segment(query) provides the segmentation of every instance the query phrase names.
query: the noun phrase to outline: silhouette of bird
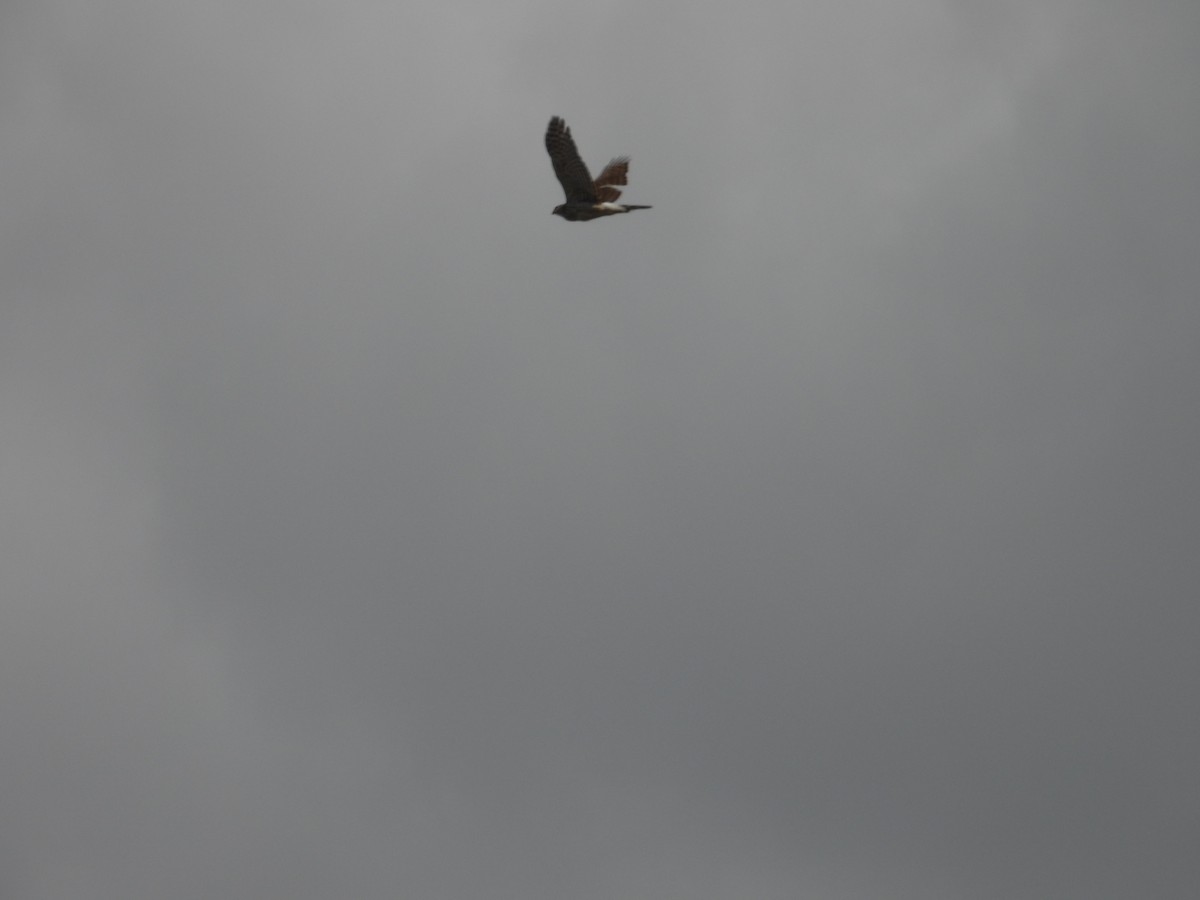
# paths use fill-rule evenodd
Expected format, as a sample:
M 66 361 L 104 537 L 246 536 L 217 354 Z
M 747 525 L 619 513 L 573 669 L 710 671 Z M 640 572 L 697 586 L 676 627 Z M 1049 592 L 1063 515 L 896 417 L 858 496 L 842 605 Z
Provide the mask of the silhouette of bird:
M 549 122 L 545 137 L 545 142 L 556 176 L 563 188 L 567 202 L 556 207 L 552 213 L 570 221 L 588 221 L 596 218 L 650 208 L 650 206 L 620 204 L 616 202 L 622 194 L 617 186 L 627 186 L 628 157 L 614 157 L 594 181 L 579 154 L 569 128 L 560 117 L 554 116 Z

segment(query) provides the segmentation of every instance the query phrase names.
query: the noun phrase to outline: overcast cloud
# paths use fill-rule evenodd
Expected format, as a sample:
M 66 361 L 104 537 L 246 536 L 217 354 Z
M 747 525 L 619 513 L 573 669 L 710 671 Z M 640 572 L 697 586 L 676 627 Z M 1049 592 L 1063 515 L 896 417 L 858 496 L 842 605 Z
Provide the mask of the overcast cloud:
M 958 2 L 370 2 L 19 0 L 0 7 L 0 890 L 5 900 L 234 900 L 271 897 L 562 900 L 1193 898 L 1200 879 L 1200 400 L 1200 7 L 1194 0 Z M 629 200 L 653 210 L 586 224 L 566 223 L 541 135 L 551 115 L 564 115 L 590 165 L 631 154 Z

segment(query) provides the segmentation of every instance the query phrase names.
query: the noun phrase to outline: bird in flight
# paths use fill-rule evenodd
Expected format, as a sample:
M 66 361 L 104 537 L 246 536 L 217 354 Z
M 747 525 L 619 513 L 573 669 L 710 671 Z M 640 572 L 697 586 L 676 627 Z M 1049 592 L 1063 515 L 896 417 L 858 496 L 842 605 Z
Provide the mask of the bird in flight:
M 586 221 L 600 217 L 652 208 L 648 206 L 620 204 L 616 202 L 622 193 L 616 186 L 627 186 L 628 157 L 614 157 L 594 181 L 579 154 L 569 129 L 561 118 L 555 116 L 550 120 L 545 137 L 545 142 L 556 176 L 563 188 L 567 202 L 556 207 L 552 213 L 570 221 Z

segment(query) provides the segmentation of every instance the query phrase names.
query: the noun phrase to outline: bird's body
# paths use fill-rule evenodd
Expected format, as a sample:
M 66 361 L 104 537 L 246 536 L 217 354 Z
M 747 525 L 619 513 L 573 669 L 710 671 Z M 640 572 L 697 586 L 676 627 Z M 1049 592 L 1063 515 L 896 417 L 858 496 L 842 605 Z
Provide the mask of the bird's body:
M 564 203 L 554 209 L 553 214 L 558 215 L 569 221 L 588 221 L 596 218 L 638 210 L 651 208 L 650 206 L 638 205 L 629 205 L 607 202 L 603 203 Z
M 628 157 L 614 158 L 594 181 L 576 149 L 570 130 L 562 119 L 556 116 L 550 120 L 545 137 L 546 148 L 551 158 L 556 176 L 563 188 L 567 202 L 555 208 L 552 213 L 570 221 L 583 221 L 652 207 L 616 203 L 622 193 L 617 186 L 627 185 Z

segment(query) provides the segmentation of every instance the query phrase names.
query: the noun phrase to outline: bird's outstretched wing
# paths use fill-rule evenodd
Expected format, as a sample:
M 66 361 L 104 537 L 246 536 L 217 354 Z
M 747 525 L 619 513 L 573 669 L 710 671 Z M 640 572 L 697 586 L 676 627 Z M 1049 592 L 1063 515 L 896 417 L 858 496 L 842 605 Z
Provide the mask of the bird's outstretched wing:
M 556 116 L 550 120 L 545 137 L 545 145 L 551 159 L 556 176 L 563 188 L 568 203 L 597 203 L 597 181 L 594 185 L 586 166 L 578 153 L 570 131 L 563 120 Z M 624 184 L 624 172 L 622 168 L 620 184 Z M 612 163 L 605 171 L 612 168 Z
M 627 186 L 627 174 L 629 163 L 629 157 L 619 157 L 612 160 L 595 180 L 593 185 L 598 202 L 615 202 L 621 195 L 621 191 L 614 186 Z

